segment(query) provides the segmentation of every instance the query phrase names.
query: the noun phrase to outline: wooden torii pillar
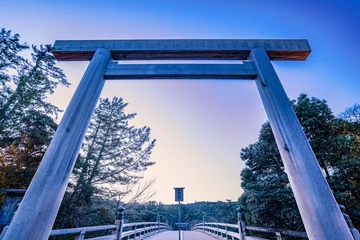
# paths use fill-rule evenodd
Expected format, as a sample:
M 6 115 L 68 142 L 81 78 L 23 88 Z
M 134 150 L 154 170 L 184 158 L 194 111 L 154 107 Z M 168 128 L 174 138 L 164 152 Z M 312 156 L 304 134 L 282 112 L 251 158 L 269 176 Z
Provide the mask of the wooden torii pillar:
M 78 61 L 91 60 L 89 65 L 70 103 L 18 210 L 5 236 L 6 240 L 22 239 L 33 240 L 47 239 L 57 214 L 87 128 L 106 79 L 254 79 L 258 89 L 271 125 L 303 222 L 310 239 L 353 239 L 334 197 L 322 173 L 317 161 L 270 60 L 305 60 L 311 51 L 307 40 L 85 40 L 71 41 L 56 41 L 53 52 L 58 61 Z M 248 60 L 240 64 L 127 64 L 119 65 L 114 60 L 160 60 Z

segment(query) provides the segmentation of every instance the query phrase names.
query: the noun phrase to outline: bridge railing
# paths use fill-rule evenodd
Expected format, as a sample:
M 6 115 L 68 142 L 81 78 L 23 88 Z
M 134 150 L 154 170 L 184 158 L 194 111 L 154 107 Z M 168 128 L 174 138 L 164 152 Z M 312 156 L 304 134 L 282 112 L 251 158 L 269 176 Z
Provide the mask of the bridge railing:
M 268 235 L 271 234 L 271 240 L 275 235 L 277 240 L 292 239 L 308 239 L 306 232 L 302 232 L 272 228 L 266 228 L 251 226 L 246 226 L 246 222 L 244 214 L 240 207 L 237 209 L 238 213 L 238 223 L 236 224 L 217 223 L 209 222 L 205 222 L 205 215 L 202 223 L 195 224 L 192 228 L 193 231 L 198 231 L 206 233 L 218 239 L 246 240 L 253 239 L 265 239 L 251 236 L 247 236 L 246 231 L 253 233 L 255 232 Z M 349 216 L 345 212 L 345 208 L 343 205 L 339 205 L 345 219 L 352 234 L 354 240 L 360 240 L 360 236 L 359 232 L 353 225 Z
M 106 225 L 102 226 L 97 226 L 76 228 L 64 229 L 52 230 L 49 236 L 73 235 L 75 240 L 81 240 L 85 239 L 90 240 L 112 240 L 116 238 L 117 225 Z M 164 223 L 152 222 L 141 222 L 137 223 L 131 223 L 123 224 L 123 229 L 120 237 L 119 235 L 119 239 L 135 239 L 137 238 L 142 239 L 149 236 L 156 234 L 163 231 L 170 230 L 171 228 L 170 226 Z M 90 232 L 107 231 L 105 230 L 111 231 L 113 234 L 104 236 L 92 238 L 85 238 L 85 234 Z
M 171 230 L 171 227 L 167 224 L 160 222 L 160 216 L 158 216 L 157 222 L 148 222 L 128 223 L 124 224 L 123 220 L 124 212 L 124 208 L 120 207 L 117 215 L 117 219 L 114 225 L 93 226 L 87 227 L 73 228 L 65 229 L 61 229 L 51 230 L 50 237 L 60 236 L 67 235 L 72 235 L 74 238 L 74 240 L 118 240 L 139 239 L 143 239 L 147 237 L 158 233 L 167 230 Z M 102 232 L 108 232 L 112 231 L 110 235 L 101 236 L 99 237 L 85 238 L 85 233 L 96 232 Z
M 252 236 L 245 236 L 245 233 L 242 234 L 240 230 L 239 224 L 212 223 L 200 223 L 193 226 L 192 231 L 198 231 L 206 233 L 216 238 L 228 239 L 237 240 L 243 240 L 252 238 Z M 301 239 L 307 239 L 307 235 L 305 232 L 301 232 L 285 230 L 272 228 L 263 228 L 251 226 L 245 226 L 245 229 L 249 231 L 262 233 L 273 234 L 277 237 L 277 240 L 283 240 L 282 237 L 287 236 L 297 237 Z M 264 239 L 258 237 L 255 239 Z

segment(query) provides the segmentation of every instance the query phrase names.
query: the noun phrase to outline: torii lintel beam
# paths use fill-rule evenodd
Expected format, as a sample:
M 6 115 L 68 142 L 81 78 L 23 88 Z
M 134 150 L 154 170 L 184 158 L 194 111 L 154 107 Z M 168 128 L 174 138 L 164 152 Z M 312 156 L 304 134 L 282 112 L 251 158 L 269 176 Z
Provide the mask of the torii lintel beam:
M 248 39 L 225 39 L 221 40 L 215 39 L 195 39 L 197 40 L 184 39 L 178 40 L 174 39 L 168 40 L 163 39 L 159 40 L 57 40 L 54 45 L 53 53 L 58 61 L 89 61 L 92 57 L 97 49 L 104 48 L 110 51 L 114 60 L 246 60 L 251 50 L 257 48 L 262 48 L 266 50 L 270 60 L 305 60 L 311 51 L 308 41 L 304 39 L 268 39 L 264 40 Z
M 248 80 L 256 78 L 257 74 L 254 66 L 252 62 L 244 62 L 241 64 L 119 64 L 111 60 L 108 64 L 104 74 L 104 79 L 109 80 L 134 79 L 246 79 Z

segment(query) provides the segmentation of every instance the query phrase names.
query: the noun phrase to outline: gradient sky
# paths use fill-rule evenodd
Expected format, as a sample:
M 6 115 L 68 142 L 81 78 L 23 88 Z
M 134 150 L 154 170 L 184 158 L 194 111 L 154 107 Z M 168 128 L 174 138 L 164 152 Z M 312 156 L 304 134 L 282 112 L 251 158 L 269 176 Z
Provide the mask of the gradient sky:
M 0 4 L 0 26 L 20 34 L 22 39 L 30 44 L 53 44 L 56 39 L 208 39 L 307 38 L 313 51 L 305 62 L 273 62 L 279 76 L 289 97 L 293 99 L 301 93 L 327 100 L 334 113 L 338 114 L 347 107 L 360 102 L 360 80 L 358 73 L 360 62 L 360 1 L 306 0 L 299 1 L 285 0 L 181 0 L 96 0 L 28 1 L 24 0 L 10 1 L 2 0 Z M 129 104 L 127 112 L 137 112 L 139 116 L 132 122 L 136 127 L 146 125 L 152 127 L 152 136 L 158 140 L 151 159 L 157 163 L 145 172 L 145 179 L 157 178 L 153 190 L 157 192 L 153 199 L 167 203 L 174 203 L 174 194 L 173 187 L 185 187 L 185 202 L 223 200 L 228 199 L 237 200 L 241 193 L 239 174 L 244 165 L 239 156 L 240 150 L 256 140 L 261 126 L 267 119 L 254 82 L 250 81 L 207 80 L 179 81 L 143 81 L 108 81 L 102 93 L 102 97 L 120 96 Z M 60 88 L 49 99 L 54 104 L 65 110 L 89 62 L 58 62 L 58 66 L 63 68 L 71 84 L 70 88 Z

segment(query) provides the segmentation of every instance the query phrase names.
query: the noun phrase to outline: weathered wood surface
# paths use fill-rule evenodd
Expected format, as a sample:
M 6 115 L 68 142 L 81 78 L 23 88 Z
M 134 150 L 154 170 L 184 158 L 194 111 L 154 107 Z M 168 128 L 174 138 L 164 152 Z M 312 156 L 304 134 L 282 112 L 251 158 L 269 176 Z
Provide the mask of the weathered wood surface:
M 311 51 L 308 41 L 304 39 L 267 39 L 263 40 L 253 39 L 171 39 L 168 40 L 165 39 L 161 40 L 57 40 L 54 45 L 53 53 L 58 61 L 87 61 L 91 59 L 97 48 L 104 48 L 110 51 L 114 60 L 154 60 L 158 59 L 167 60 L 188 59 L 197 60 L 195 59 L 210 60 L 246 60 L 251 50 L 257 48 L 264 48 L 268 54 L 271 60 L 305 60 Z
M 82 232 L 90 232 L 106 230 L 111 230 L 116 229 L 117 226 L 115 225 L 102 225 L 104 226 L 99 226 L 83 227 L 77 228 L 63 229 L 59 229 L 51 230 L 50 236 L 68 235 L 71 234 L 78 234 Z
M 2 228 L 9 224 L 11 221 L 13 217 L 13 215 L 21 201 L 23 197 L 26 192 L 26 190 L 16 189 L 9 189 L 7 190 L 0 191 L 0 192 L 5 193 L 6 193 L 6 197 L 5 200 L 2 205 L 0 211 L 0 233 L 2 229 Z
M 322 173 L 317 160 L 305 135 L 279 79 L 264 49 L 252 49 L 249 60 L 254 62 L 258 75 L 256 83 L 259 92 L 269 120 L 278 147 L 299 209 L 308 237 L 313 240 L 318 239 L 336 240 L 341 239 L 352 239 L 350 231 L 339 208 L 335 199 Z
M 109 80 L 110 79 L 256 79 L 256 72 L 252 62 L 244 62 L 241 64 L 120 64 L 117 62 L 110 61 L 104 74 L 104 78 Z
M 198 232 L 192 231 L 181 231 L 181 240 L 214 240 L 214 238 L 206 234 Z M 145 239 L 147 240 L 179 240 L 178 233 L 178 231 L 169 231 L 154 235 L 148 238 Z
M 136 234 L 139 238 L 143 238 L 152 235 L 157 234 L 160 232 L 167 231 L 171 228 L 166 223 L 150 222 L 138 222 L 136 223 L 127 223 L 122 226 L 123 230 L 121 235 L 121 239 L 126 239 L 131 236 L 133 238 Z M 51 236 L 72 235 L 80 239 L 84 239 L 85 234 L 89 232 L 101 231 L 108 230 L 113 230 L 113 231 L 117 229 L 117 225 L 105 225 L 101 226 L 95 226 L 75 228 L 61 229 L 52 230 L 49 235 Z M 116 234 L 110 234 L 112 235 L 107 235 L 99 237 L 91 238 L 87 238 L 85 239 L 100 240 L 112 240 L 116 239 Z
M 105 82 L 103 75 L 110 57 L 109 51 L 105 49 L 98 49 L 88 67 L 66 111 L 31 183 L 14 217 L 4 238 L 6 240 L 24 239 L 29 240 L 44 240 L 48 238 L 62 200 L 82 142 L 87 128 Z
M 296 237 L 307 238 L 307 236 L 306 232 L 302 232 L 287 230 L 280 229 L 274 228 L 264 228 L 252 226 L 245 226 L 246 230 L 248 230 L 256 232 L 272 233 L 277 234 L 275 233 L 279 233 L 282 235 L 291 236 Z
M 204 224 L 202 223 L 197 224 L 193 226 L 192 230 L 203 232 L 204 231 L 208 234 L 212 236 L 220 236 L 220 232 L 223 236 L 229 236 L 235 239 L 241 239 L 241 237 L 238 231 L 239 227 L 238 225 L 233 224 L 208 222 Z M 245 226 L 246 230 L 249 230 L 254 232 L 273 233 L 274 235 L 278 234 L 295 237 L 307 238 L 307 234 L 304 232 L 293 231 L 273 228 L 265 228 L 250 226 Z M 262 239 L 256 237 L 250 236 L 246 236 L 246 239 Z

